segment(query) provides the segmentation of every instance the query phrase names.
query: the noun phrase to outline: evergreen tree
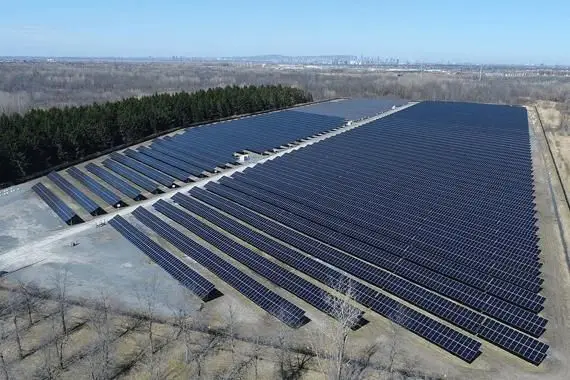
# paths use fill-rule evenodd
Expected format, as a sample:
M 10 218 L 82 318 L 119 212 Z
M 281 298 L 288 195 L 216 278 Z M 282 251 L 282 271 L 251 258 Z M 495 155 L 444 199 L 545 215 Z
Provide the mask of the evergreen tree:
M 85 106 L 31 110 L 24 114 L 0 114 L 0 185 L 17 182 L 58 165 L 81 160 L 89 155 L 124 144 L 129 144 L 154 134 L 177 127 L 185 127 L 191 124 L 210 121 L 235 115 L 287 107 L 297 104 L 312 101 L 312 95 L 298 88 L 278 86 L 230 86 L 198 91 L 194 93 L 158 94 L 139 98 L 133 97 L 114 102 L 110 102 Z

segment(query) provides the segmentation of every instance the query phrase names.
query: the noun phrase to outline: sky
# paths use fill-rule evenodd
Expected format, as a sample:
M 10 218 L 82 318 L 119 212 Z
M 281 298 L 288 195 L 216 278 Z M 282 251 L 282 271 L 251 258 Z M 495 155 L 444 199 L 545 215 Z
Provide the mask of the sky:
M 0 0 L 0 56 L 93 57 L 169 57 L 173 56 L 200 57 L 241 56 L 272 54 L 293 55 L 317 55 L 340 54 L 391 57 L 406 61 L 538 64 L 570 64 L 570 0 L 530 0 L 391 0 L 351 0 L 266 0 L 262 1 L 240 0 L 137 0 Z

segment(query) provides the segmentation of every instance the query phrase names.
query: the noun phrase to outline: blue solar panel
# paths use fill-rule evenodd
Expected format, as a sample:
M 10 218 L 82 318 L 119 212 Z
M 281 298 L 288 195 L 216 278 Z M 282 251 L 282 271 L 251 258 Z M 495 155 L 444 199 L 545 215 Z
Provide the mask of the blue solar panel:
M 340 127 L 344 124 L 344 119 L 340 117 L 327 116 L 295 111 L 280 111 L 213 124 L 187 129 L 184 133 L 170 137 L 156 139 L 151 146 L 152 148 L 161 146 L 165 149 L 170 149 L 182 154 L 186 154 L 198 160 L 210 160 L 210 168 L 224 166 L 228 163 L 236 164 L 234 153 L 246 150 L 261 153 Z
M 111 153 L 110 158 L 126 166 L 151 179 L 167 187 L 177 187 L 172 177 L 168 176 L 157 170 L 145 165 L 138 161 L 134 159 L 115 152 L 116 153 Z
M 546 357 L 549 346 L 544 343 L 513 330 L 491 319 L 486 319 L 478 335 L 483 338 L 520 357 L 538 366 Z
M 151 193 L 159 193 L 160 191 L 158 184 L 150 180 L 129 168 L 122 165 L 114 161 L 108 159 L 101 162 L 105 167 L 113 171 L 118 174 Z
M 378 266 L 458 301 L 476 310 L 480 310 L 492 316 L 500 319 L 534 336 L 540 336 L 544 331 L 546 320 L 514 305 L 503 302 L 501 310 L 492 304 L 500 301 L 493 297 L 466 285 L 438 274 L 428 269 L 400 259 L 390 253 L 324 226 L 330 225 L 331 218 L 302 218 L 290 211 L 294 211 L 300 214 L 300 211 L 290 203 L 288 207 L 282 204 L 281 208 L 271 205 L 277 201 L 277 197 L 262 196 L 259 189 L 254 189 L 257 193 L 255 197 L 231 190 L 220 185 L 208 184 L 207 188 L 215 193 L 223 196 L 274 219 L 295 227 L 306 234 Z M 234 189 L 240 188 L 232 180 L 223 179 L 220 183 L 230 186 Z
M 236 216 L 257 228 L 346 271 L 494 343 L 537 365 L 543 358 L 544 346 L 530 336 L 539 337 L 544 331 L 548 320 L 536 314 L 542 309 L 544 297 L 538 294 L 543 281 L 540 277 L 541 265 L 537 233 L 528 117 L 523 107 L 424 102 L 308 147 L 246 170 L 233 178 L 206 185 L 207 190 L 193 189 L 191 194 L 209 203 L 216 194 L 222 197 L 214 206 L 230 213 L 231 201 L 255 211 L 255 218 L 241 210 Z M 442 316 L 444 309 L 417 298 L 413 287 L 418 286 L 438 299 L 453 299 L 458 309 L 473 312 L 468 319 L 461 319 L 458 313 Z M 260 214 L 280 223 L 274 230 L 260 222 Z M 396 285 L 384 285 L 387 274 L 397 276 Z M 344 261 L 346 253 L 361 260 L 359 264 Z
M 106 170 L 92 163 L 88 163 L 85 167 L 87 170 L 95 175 L 121 192 L 134 200 L 140 200 L 145 199 L 140 190 L 132 186 L 128 183 L 112 174 Z
M 143 154 L 161 161 L 166 163 L 172 166 L 185 171 L 190 174 L 197 177 L 203 177 L 203 169 L 179 159 L 161 152 L 157 150 L 142 146 L 138 148 L 139 152 Z
M 247 242 L 302 272 L 327 285 L 337 289 L 339 284 L 349 283 L 354 299 L 378 313 L 390 319 L 426 339 L 469 362 L 477 357 L 480 345 L 477 341 L 471 340 L 441 324 L 428 318 L 356 281 L 352 281 L 335 269 L 285 246 L 221 214 L 210 209 L 191 199 L 180 194 L 175 194 L 173 199 L 185 208 L 197 214 Z M 221 201 L 217 204 L 225 211 L 243 220 L 252 221 L 257 229 L 273 236 L 291 238 L 288 243 L 300 249 L 310 247 L 308 252 L 315 253 L 314 248 L 318 248 L 316 241 L 312 241 L 301 234 L 288 233 L 282 226 L 270 220 L 266 220 L 251 212 L 236 205 L 232 206 L 229 201 Z M 446 319 L 453 320 L 456 312 L 452 303 L 447 303 L 448 309 L 444 303 L 437 306 L 440 310 L 447 310 Z M 197 189 L 196 192 L 201 199 L 204 197 L 208 202 L 217 203 L 213 194 Z M 426 300 L 426 294 L 420 292 L 416 298 L 420 300 Z M 349 259 L 346 266 L 339 266 L 351 273 Z M 341 252 L 332 252 L 333 257 L 338 257 Z M 323 245 L 324 250 L 331 248 Z M 316 255 L 320 260 L 324 257 Z
M 219 294 L 214 285 L 196 272 L 190 268 L 175 256 L 167 251 L 152 240 L 121 217 L 117 215 L 108 222 L 122 235 L 141 250 L 156 263 L 184 286 L 189 289 L 198 296 L 205 301 L 209 300 L 218 296 Z
M 397 98 L 380 98 L 374 99 L 342 99 L 309 105 L 295 108 L 297 111 L 317 114 L 322 115 L 341 117 L 348 120 L 358 120 L 367 117 L 371 117 L 392 109 L 392 107 L 400 107 L 408 102 Z
M 377 219 L 369 215 L 366 209 L 361 209 L 358 215 L 347 215 L 341 211 L 346 199 L 338 202 L 319 193 L 310 192 L 298 187 L 291 185 L 291 181 L 278 175 L 274 175 L 272 171 L 265 174 L 260 170 L 246 171 L 247 175 L 241 174 L 236 174 L 236 180 L 269 191 L 274 194 L 274 200 L 278 200 L 280 195 L 295 202 L 289 210 L 300 208 L 299 215 L 305 214 L 312 218 L 315 214 L 327 219 L 326 224 L 334 228 L 335 224 L 330 222 L 337 220 L 339 224 L 343 220 L 354 225 L 350 227 L 341 224 L 340 229 L 352 236 L 404 258 L 468 284 L 535 312 L 541 311 L 544 297 L 516 286 L 497 279 L 470 267 L 455 263 L 451 263 L 443 258 L 418 251 L 402 240 L 394 226 L 398 224 L 399 220 L 395 219 L 385 227 L 379 224 Z M 362 231 L 355 229 L 356 225 L 362 227 Z
M 162 200 L 160 200 L 153 205 L 157 210 L 183 226 L 198 236 L 275 284 L 299 297 L 320 310 L 336 318 L 341 316 L 334 314 L 338 311 L 332 306 L 340 304 L 340 300 L 336 297 L 316 286 L 279 265 L 257 254 L 224 235 Z M 361 324 L 362 312 L 349 306 L 345 311 L 346 315 L 354 316 L 354 320 L 349 322 L 355 327 Z
M 84 208 L 88 212 L 93 215 L 98 215 L 103 214 L 106 212 L 91 199 L 86 195 L 66 180 L 59 174 L 56 172 L 51 172 L 47 177 L 74 200 Z
M 174 157 L 210 171 L 214 171 L 217 166 L 221 168 L 225 165 L 220 165 L 220 160 L 207 155 L 194 152 L 190 152 L 181 145 L 177 145 L 172 139 L 157 139 L 153 141 L 151 148 Z
M 125 205 L 121 200 L 121 198 L 105 187 L 90 177 L 80 170 L 75 167 L 70 168 L 66 171 L 74 178 L 80 182 L 90 190 L 110 205 L 116 207 L 120 207 Z
M 83 222 L 80 217 L 77 216 L 74 211 L 70 208 L 60 199 L 48 189 L 41 183 L 38 183 L 32 186 L 32 190 L 45 202 L 64 222 L 70 225 L 79 223 Z
M 187 153 L 184 153 L 172 147 L 170 148 L 164 143 L 160 143 L 161 140 L 155 140 L 150 148 L 153 150 L 162 153 L 200 168 L 206 171 L 212 172 L 217 171 L 218 161 L 209 159 L 204 157 L 198 158 L 191 156 Z
M 189 178 L 191 174 L 185 171 L 170 165 L 164 162 L 145 154 L 131 150 L 132 149 L 128 149 L 123 152 L 126 156 L 141 162 L 151 167 L 156 169 L 184 182 L 188 182 Z
M 154 215 L 145 215 L 139 219 L 147 226 L 156 232 L 184 253 L 215 274 L 224 281 L 239 291 L 248 298 L 269 313 L 282 321 L 292 327 L 298 327 L 305 323 L 307 319 L 304 315 L 304 311 L 282 297 L 267 288 L 258 282 L 218 256 L 192 240 Z

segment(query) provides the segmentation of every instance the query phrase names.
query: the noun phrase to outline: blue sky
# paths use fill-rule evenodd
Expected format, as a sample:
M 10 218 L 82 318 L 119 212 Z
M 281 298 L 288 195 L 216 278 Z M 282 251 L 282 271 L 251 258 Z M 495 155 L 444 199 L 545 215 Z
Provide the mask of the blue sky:
M 570 1 L 486 0 L 424 0 L 392 1 L 296 0 L 281 1 L 221 0 L 180 1 L 168 0 L 97 0 L 86 2 L 66 0 L 0 0 L 0 56 L 120 56 L 125 57 L 162 56 L 225 56 L 271 54 L 296 55 L 346 54 L 388 57 L 397 57 L 403 60 L 414 60 L 492 63 L 523 63 L 570 64 Z

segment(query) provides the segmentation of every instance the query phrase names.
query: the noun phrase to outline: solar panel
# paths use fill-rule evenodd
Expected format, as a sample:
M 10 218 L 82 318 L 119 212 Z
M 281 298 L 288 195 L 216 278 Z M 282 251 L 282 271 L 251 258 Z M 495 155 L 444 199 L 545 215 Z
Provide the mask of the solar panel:
M 157 140 L 157 144 L 162 144 L 169 148 L 177 148 L 179 152 L 199 158 L 206 157 L 215 159 L 218 166 L 236 162 L 234 153 L 240 151 L 247 150 L 260 153 L 301 140 L 314 135 L 337 128 L 344 124 L 344 119 L 340 117 L 327 116 L 287 110 L 260 115 L 187 129 L 184 133 L 171 137 L 167 137 Z
M 545 359 L 549 346 L 541 342 L 516 331 L 508 328 L 504 325 L 490 319 L 486 319 L 478 335 L 483 338 L 532 363 L 538 365 Z
M 188 182 L 191 174 L 185 171 L 165 163 L 157 159 L 133 150 L 127 148 L 123 153 L 127 156 L 143 163 L 147 165 L 171 176 L 184 182 Z
M 255 171 L 246 171 L 247 175 L 241 174 L 234 175 L 236 180 L 271 192 L 278 196 L 282 196 L 301 204 L 303 208 L 302 212 L 313 210 L 323 213 L 324 217 L 337 218 L 351 224 L 354 228 L 358 226 L 362 227 L 362 231 L 357 231 L 351 236 L 356 237 L 404 258 L 475 287 L 535 312 L 541 311 L 544 297 L 498 279 L 484 273 L 475 268 L 455 263 L 451 263 L 443 257 L 426 252 L 420 252 L 409 243 L 404 240 L 405 234 L 399 235 L 398 230 L 393 228 L 398 222 L 382 225 L 369 213 L 367 209 L 361 208 L 358 215 L 347 215 L 342 212 L 343 203 L 332 198 L 328 198 L 321 193 L 313 192 L 291 185 L 287 179 L 276 178 L 272 175 L 259 175 L 260 170 Z M 375 236 L 378 233 L 382 235 Z
M 282 297 L 267 288 L 258 282 L 218 256 L 192 240 L 154 215 L 147 215 L 137 214 L 142 222 L 187 255 L 202 265 L 228 284 L 233 287 L 270 314 L 292 327 L 298 327 L 306 322 L 304 311 Z
M 419 212 L 410 210 L 409 200 L 402 201 L 398 200 L 404 196 L 412 201 L 424 198 L 431 191 L 427 187 L 422 194 L 406 195 L 407 190 L 398 193 L 394 193 L 394 188 L 387 187 L 383 184 L 395 181 L 392 179 L 386 179 L 381 183 L 375 183 L 375 181 L 367 176 L 360 180 L 357 184 L 351 181 L 352 175 L 351 171 L 352 167 L 347 167 L 341 171 L 330 170 L 330 174 L 325 172 L 326 166 L 331 164 L 330 160 L 323 161 L 320 157 L 311 157 L 311 162 L 314 162 L 315 169 L 309 173 L 304 170 L 303 161 L 299 163 L 293 163 L 291 159 L 287 158 L 287 165 L 278 167 L 274 164 L 267 164 L 273 167 L 275 175 L 298 178 L 295 183 L 308 183 L 318 178 L 319 182 L 323 184 L 333 182 L 334 186 L 329 187 L 331 192 L 339 192 L 346 193 L 349 201 L 358 193 L 362 200 L 361 206 L 365 205 L 378 208 L 380 203 L 385 210 L 396 210 L 409 214 L 411 218 Z M 482 215 L 476 220 L 467 219 L 459 213 L 452 214 L 453 211 L 457 209 L 457 205 L 449 208 L 449 214 L 446 209 L 437 211 L 444 216 L 452 219 L 463 218 L 459 221 L 467 230 L 472 225 L 478 236 L 486 237 L 489 233 L 490 222 L 492 221 L 496 224 L 497 220 L 488 216 Z M 373 193 L 373 189 L 366 189 L 369 183 L 372 187 L 374 183 L 376 188 L 381 187 L 383 191 Z M 475 223 L 489 218 L 489 223 L 478 227 Z M 398 176 L 398 171 L 392 172 L 390 168 L 383 169 L 389 171 L 393 178 Z M 319 163 L 323 163 L 323 174 L 319 173 Z M 503 236 L 508 236 L 513 233 L 505 230 Z M 512 220 L 504 227 L 512 228 Z M 346 178 L 346 182 L 339 183 L 338 180 L 342 178 Z M 370 192 L 370 196 L 375 195 L 375 199 L 367 197 Z M 387 201 L 385 205 L 381 202 L 384 198 Z M 386 192 L 395 194 L 385 195 Z M 442 187 L 438 192 L 446 189 Z M 499 225 L 498 228 L 503 229 L 503 226 Z M 282 168 L 286 167 L 286 173 Z M 439 218 L 437 222 L 442 222 Z M 391 203 L 387 202 L 392 199 Z M 436 191 L 434 195 L 438 195 Z
M 235 179 L 222 179 L 219 184 L 207 184 L 206 190 L 194 189 L 190 193 L 209 203 L 218 195 L 216 207 L 228 212 L 265 232 L 269 230 L 274 237 L 323 260 L 441 317 L 442 310 L 426 302 L 419 304 L 412 284 L 435 296 L 453 299 L 460 309 L 476 313 L 467 322 L 447 316 L 443 318 L 494 343 L 535 364 L 545 358 L 525 352 L 527 346 L 541 346 L 535 338 L 544 332 L 547 320 L 537 314 L 543 307 L 541 264 L 534 196 L 534 181 L 527 113 L 524 108 L 456 103 L 424 102 L 305 148 L 234 175 Z M 386 275 L 397 276 L 398 282 L 390 287 L 383 284 Z M 235 204 L 243 205 L 254 212 L 255 217 L 240 209 L 225 210 Z M 265 217 L 280 222 L 274 230 L 261 222 Z M 351 268 L 351 261 L 345 262 L 346 253 L 360 261 Z M 200 136 L 195 133 L 181 138 L 189 143 Z M 500 339 L 506 335 L 512 338 L 507 344 Z M 380 272 L 373 278 L 370 267 Z M 229 127 L 227 136 L 236 136 Z
M 297 111 L 324 115 L 342 117 L 348 120 L 358 120 L 366 117 L 370 117 L 392 109 L 393 106 L 398 107 L 407 103 L 407 101 L 396 98 L 379 98 L 377 99 L 343 99 L 309 105 L 295 108 Z
M 288 231 L 281 225 L 268 219 L 262 218 L 255 213 L 214 194 L 198 188 L 193 188 L 190 193 L 195 197 L 230 214 L 244 221 L 258 229 L 318 258 L 382 288 L 442 318 L 450 321 L 463 328 L 476 334 L 482 329 L 482 324 L 485 318 L 474 316 L 474 313 L 468 310 L 461 312 L 461 307 L 444 299 L 430 297 L 430 293 L 412 284 L 405 285 L 403 280 L 393 276 L 381 281 L 382 277 L 381 271 L 348 256 L 344 257 L 341 253 L 326 245 L 307 237 L 303 234 L 292 231 Z M 212 218 L 213 211 L 191 199 L 180 194 L 175 194 L 173 199 L 182 206 L 216 224 L 222 219 L 224 229 L 230 231 L 240 238 L 278 258 L 287 262 L 288 256 L 297 254 L 289 249 L 287 254 L 280 254 L 286 247 L 278 248 L 274 245 L 269 248 L 263 247 L 251 240 L 247 240 L 249 234 L 256 234 L 252 231 L 248 234 L 244 234 L 242 229 L 232 229 L 232 224 L 230 219 L 218 213 Z M 316 264 L 307 265 L 302 259 L 298 259 L 297 267 L 310 271 L 310 275 L 317 279 L 322 275 L 322 268 L 311 270 Z M 508 334 L 513 334 L 517 331 L 504 325 L 500 325 Z M 536 344 L 537 341 L 525 335 L 529 339 L 528 344 Z M 327 274 L 323 280 L 335 277 Z M 493 336 L 485 338 L 493 342 Z M 297 253 L 298 257 L 303 256 Z
M 335 313 L 334 305 L 338 305 L 340 300 L 315 285 L 247 248 L 194 218 L 162 200 L 160 200 L 153 205 L 157 210 L 183 226 L 204 240 L 265 278 L 302 299 L 316 308 L 334 317 L 338 317 Z M 355 308 L 347 307 L 344 315 L 360 315 L 354 321 L 354 328 L 361 323 L 362 312 Z
M 333 230 L 326 227 L 328 219 L 319 219 L 320 225 L 308 219 L 302 218 L 287 210 L 287 207 L 278 208 L 268 203 L 276 200 L 258 195 L 254 197 L 217 184 L 210 183 L 205 187 L 213 192 L 248 207 L 273 219 L 294 227 L 308 235 L 349 253 L 364 260 L 388 270 L 420 285 L 456 300 L 468 306 L 501 320 L 534 336 L 538 337 L 544 332 L 546 323 L 545 319 L 516 306 L 502 301 L 468 286 L 447 278 L 427 269 L 409 262 L 404 263 L 395 256 L 362 242 L 345 235 L 340 234 Z M 239 188 L 230 180 L 222 180 L 221 184 L 230 185 L 235 189 Z
M 165 144 L 158 143 L 156 139 L 152 145 L 151 149 L 167 155 L 195 166 L 207 171 L 215 171 L 218 164 L 216 160 L 209 160 L 203 157 L 199 158 L 195 158 L 191 156 L 186 153 L 183 153 L 177 150 L 168 148 Z
M 211 300 L 219 295 L 214 285 L 189 267 L 175 256 L 167 251 L 129 223 L 121 216 L 117 215 L 109 221 L 109 224 L 115 228 L 122 235 L 141 250 L 157 264 L 183 285 L 205 301 Z
M 542 308 L 544 297 L 487 275 L 469 267 L 459 264 L 449 265 L 448 261 L 436 255 L 432 256 L 427 252 L 417 252 L 410 243 L 398 239 L 397 230 L 390 229 L 399 221 L 395 220 L 385 228 L 377 223 L 376 219 L 367 216 L 367 209 L 360 209 L 359 215 L 347 215 L 342 212 L 342 202 L 326 197 L 319 193 L 304 191 L 300 188 L 291 185 L 288 181 L 268 175 L 259 176 L 259 171 L 247 171 L 247 175 L 239 174 L 235 175 L 237 181 L 269 191 L 275 194 L 275 198 L 282 196 L 295 202 L 297 206 L 287 209 L 291 211 L 302 206 L 299 215 L 315 212 L 320 213 L 329 222 L 335 218 L 350 223 L 349 235 L 356 226 L 362 227 L 362 231 L 354 231 L 352 236 L 404 258 L 475 287 L 535 312 L 539 312 Z M 341 229 L 346 232 L 346 228 Z
M 107 159 L 102 162 L 105 167 L 120 175 L 125 178 L 144 189 L 151 193 L 156 194 L 161 192 L 158 185 L 154 182 L 150 180 L 129 168 L 118 163 L 118 162 Z
M 99 215 L 107 213 L 90 198 L 62 177 L 58 172 L 52 172 L 47 175 L 47 177 L 87 211 L 92 215 Z
M 112 159 L 120 163 L 157 182 L 167 187 L 172 188 L 178 187 L 175 183 L 173 178 L 157 170 L 145 165 L 138 161 L 134 159 L 115 152 L 110 155 Z
M 60 199 L 48 189 L 43 184 L 38 182 L 38 183 L 32 186 L 32 190 L 47 204 L 66 224 L 71 225 L 76 224 L 84 222 L 79 216 Z
M 478 355 L 480 344 L 453 330 L 387 297 L 356 281 L 351 281 L 345 276 L 336 270 L 287 247 L 228 218 L 217 212 L 210 211 L 194 201 L 179 194 L 175 194 L 176 201 L 184 207 L 188 208 L 235 235 L 289 265 L 325 284 L 334 288 L 341 284 L 349 283 L 354 299 L 378 313 L 384 316 L 468 362 L 474 360 Z M 274 222 L 276 230 L 284 232 L 283 227 Z M 254 214 L 253 220 L 261 222 L 262 218 Z M 231 207 L 228 202 L 223 202 L 223 207 Z M 272 234 L 273 230 L 263 231 Z M 200 195 L 207 192 L 199 190 Z M 266 226 L 271 226 L 271 221 L 266 221 L 270 224 Z M 257 225 L 263 227 L 267 225 Z
M 224 167 L 228 163 L 232 163 L 231 161 L 227 163 L 227 157 L 222 155 L 194 148 L 191 149 L 188 147 L 176 136 L 172 138 L 166 136 L 161 139 L 156 139 L 151 146 L 153 148 L 158 147 L 162 147 L 170 150 L 176 152 L 187 155 L 189 157 L 205 161 L 215 166 Z
M 148 156 L 159 160 L 184 171 L 194 176 L 198 177 L 202 177 L 204 170 L 200 168 L 183 161 L 176 158 L 147 147 L 142 146 L 138 148 L 139 152 Z
M 88 171 L 92 173 L 101 179 L 132 199 L 136 201 L 145 199 L 140 190 L 137 189 L 121 179 L 112 174 L 106 170 L 92 163 L 88 163 L 85 167 Z
M 76 167 L 72 167 L 66 171 L 74 178 L 80 182 L 90 190 L 110 205 L 117 207 L 125 206 L 126 204 L 120 200 L 121 198 L 105 187 L 87 175 Z

